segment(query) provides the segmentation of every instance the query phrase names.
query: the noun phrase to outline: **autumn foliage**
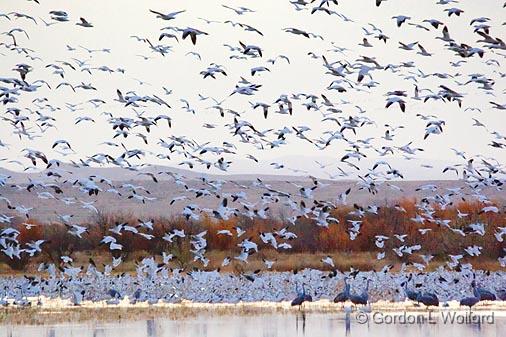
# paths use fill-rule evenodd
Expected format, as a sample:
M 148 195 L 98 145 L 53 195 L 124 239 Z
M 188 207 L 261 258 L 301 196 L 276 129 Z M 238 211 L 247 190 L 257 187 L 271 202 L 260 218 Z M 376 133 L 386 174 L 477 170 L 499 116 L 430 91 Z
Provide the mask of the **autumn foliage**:
M 395 206 L 380 207 L 377 214 L 366 212 L 362 218 L 352 212 L 358 207 L 350 206 L 342 206 L 329 212 L 340 222 L 330 224 L 327 228 L 319 226 L 309 217 L 302 217 L 297 220 L 295 225 L 289 224 L 282 219 L 271 218 L 265 219 L 238 217 L 227 220 L 217 220 L 210 216 L 203 215 L 199 221 L 187 221 L 184 217 L 168 218 L 154 218 L 154 231 L 149 231 L 144 228 L 137 228 L 140 232 L 153 234 L 154 238 L 150 240 L 144 238 L 137 234 L 123 231 L 121 235 L 114 234 L 108 230 L 118 223 L 127 223 L 132 226 L 138 226 L 139 222 L 137 218 L 127 214 L 109 214 L 99 213 L 87 226 L 88 230 L 81 239 L 71 235 L 65 225 L 58 223 L 41 225 L 33 220 L 29 222 L 37 225 L 29 229 L 20 223 L 17 227 L 20 232 L 18 239 L 21 244 L 40 239 L 48 240 L 43 246 L 43 258 L 57 264 L 61 263 L 60 256 L 89 251 L 109 252 L 108 246 L 98 244 L 105 235 L 114 236 L 123 247 L 122 251 L 115 251 L 114 255 L 121 255 L 126 258 L 138 252 L 145 252 L 152 255 L 159 255 L 163 252 L 172 253 L 183 267 L 192 260 L 190 241 L 190 236 L 207 230 L 206 238 L 208 243 L 207 251 L 224 251 L 237 255 L 241 249 L 238 244 L 247 237 L 257 243 L 260 249 L 273 250 L 271 246 L 262 242 L 259 237 L 259 233 L 275 231 L 288 226 L 288 230 L 296 234 L 297 239 L 287 241 L 293 248 L 289 250 L 283 250 L 283 253 L 345 253 L 386 251 L 386 256 L 400 261 L 417 260 L 415 255 L 398 257 L 391 248 L 420 244 L 423 248 L 416 253 L 433 255 L 438 259 L 445 260 L 448 254 L 464 254 L 464 248 L 475 245 L 484 247 L 480 257 L 465 257 L 471 261 L 482 259 L 497 259 L 505 254 L 502 243 L 497 240 L 493 233 L 500 231 L 496 227 L 503 226 L 504 220 L 502 213 L 481 212 L 484 205 L 478 202 L 464 202 L 444 208 L 433 205 L 433 219 L 450 220 L 449 227 L 465 230 L 470 223 L 479 222 L 485 224 L 485 234 L 469 233 L 463 236 L 434 221 L 428 221 L 422 224 L 410 220 L 420 213 L 415 200 L 404 199 Z M 161 238 L 174 229 L 184 229 L 186 235 L 185 239 L 175 238 L 171 244 Z M 0 261 L 8 264 L 14 269 L 23 269 L 28 259 L 12 260 L 5 256 L 1 256 Z M 350 240 L 349 230 L 351 220 L 362 220 L 360 233 L 354 240 Z M 375 235 L 384 235 L 389 237 L 383 249 L 376 248 Z M 394 238 L 394 234 L 408 234 L 403 243 Z M 233 236 L 217 234 L 217 230 L 229 229 Z M 237 226 L 246 231 L 241 237 L 237 237 L 235 227 Z M 421 227 L 431 229 L 425 235 L 420 232 Z M 459 211 L 468 215 L 464 217 L 457 216 Z M 279 243 L 286 241 L 278 238 Z

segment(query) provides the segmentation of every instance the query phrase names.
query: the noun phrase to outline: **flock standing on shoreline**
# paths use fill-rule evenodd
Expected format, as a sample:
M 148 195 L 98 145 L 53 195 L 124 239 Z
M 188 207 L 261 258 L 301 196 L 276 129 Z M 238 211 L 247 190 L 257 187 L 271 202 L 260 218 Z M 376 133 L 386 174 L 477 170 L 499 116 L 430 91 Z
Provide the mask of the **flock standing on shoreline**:
M 57 214 L 57 220 L 65 225 L 71 235 L 82 239 L 89 231 L 84 225 L 73 221 L 72 208 L 80 207 L 92 214 L 99 213 L 94 203 L 103 193 L 149 205 L 155 199 L 147 188 L 134 182 L 118 185 L 113 179 L 93 175 L 75 176 L 72 170 L 96 166 L 113 166 L 134 172 L 157 183 L 161 177 L 169 177 L 183 192 L 166 203 L 180 205 L 180 215 L 189 222 L 198 220 L 204 215 L 223 220 L 240 216 L 268 219 L 270 205 L 281 203 L 291 214 L 286 217 L 287 227 L 253 237 L 242 236 L 245 230 L 237 227 L 234 232 L 219 229 L 221 235 L 242 237 L 235 256 L 226 258 L 221 264 L 244 263 L 263 246 L 282 251 L 292 248 L 288 240 L 297 239 L 297 221 L 302 218 L 312 219 L 316 227 L 346 226 L 351 242 L 359 235 L 365 214 L 377 214 L 378 205 L 356 205 L 349 223 L 341 223 L 330 214 L 331 210 L 346 203 L 347 196 L 357 190 L 366 190 L 374 196 L 383 183 L 396 192 L 395 180 L 404 179 L 404 174 L 393 162 L 396 157 L 410 162 L 423 153 L 433 138 L 442 136 L 450 125 L 436 112 L 429 114 L 422 106 L 444 109 L 449 105 L 457 109 L 485 139 L 484 147 L 501 154 L 506 145 L 506 136 L 481 120 L 482 114 L 506 110 L 502 85 L 506 76 L 501 70 L 506 44 L 498 34 L 504 23 L 460 8 L 456 0 L 440 0 L 431 4 L 439 11 L 439 18 L 417 18 L 397 13 L 391 6 L 392 16 L 380 26 L 349 17 L 338 8 L 343 5 L 335 1 L 311 1 L 289 1 L 288 8 L 298 15 L 326 17 L 363 32 L 364 36 L 354 49 L 342 47 L 338 38 L 294 26 L 280 29 L 286 40 L 296 39 L 318 44 L 321 49 L 305 53 L 308 62 L 319 64 L 321 80 L 331 84 L 317 92 L 268 93 L 263 90 L 266 77 L 283 69 L 295 69 L 294 58 L 302 56 L 273 53 L 263 45 L 271 33 L 246 23 L 246 18 L 261 15 L 253 8 L 224 5 L 220 8 L 234 19 L 221 21 L 199 17 L 189 26 L 183 23 L 193 17 L 189 10 L 178 8 L 148 9 L 137 15 L 165 26 L 145 36 L 128 36 L 138 47 L 132 56 L 146 61 L 168 59 L 179 48 L 192 48 L 184 57 L 201 66 L 202 92 L 196 97 L 177 96 L 176 82 L 157 88 L 120 65 L 110 66 L 97 63 L 115 50 L 107 47 L 96 49 L 64 42 L 59 46 L 69 54 L 64 60 L 47 59 L 38 50 L 32 49 L 30 36 L 33 31 L 64 27 L 82 29 L 82 34 L 104 28 L 104 23 L 61 9 L 49 9 L 46 1 L 31 2 L 28 12 L 14 11 L 0 14 L 0 58 L 16 57 L 17 63 L 3 67 L 0 82 L 1 118 L 0 161 L 26 172 L 43 169 L 40 179 L 31 179 L 24 184 L 12 183 L 10 175 L 0 175 L 0 193 L 9 189 L 23 191 L 38 199 L 55 200 L 68 206 L 69 214 Z M 151 158 L 186 168 L 228 172 L 238 157 L 256 165 L 258 153 L 285 149 L 290 144 L 303 144 L 316 151 L 331 152 L 339 158 L 333 163 L 318 164 L 329 178 L 357 178 L 357 187 L 343 191 L 331 200 L 318 200 L 313 193 L 326 187 L 325 179 L 307 175 L 308 183 L 295 184 L 298 193 L 289 193 L 257 178 L 250 186 L 202 177 L 196 181 L 171 171 L 152 171 Z M 506 173 L 499 159 L 452 148 L 457 163 L 448 163 L 441 173 L 458 177 L 465 186 L 443 190 L 432 184 L 420 185 L 418 189 L 432 194 L 417 203 L 417 214 L 411 220 L 421 233 L 430 232 L 423 224 L 434 223 L 454 233 L 479 238 L 490 230 L 485 223 L 469 221 L 464 227 L 435 216 L 435 208 L 443 209 L 460 200 L 478 200 L 483 206 L 479 214 L 503 214 L 502 208 L 487 197 L 483 190 L 488 188 L 502 191 Z M 23 297 L 45 285 L 60 292 L 71 289 L 76 298 L 89 296 L 86 272 L 100 279 L 121 263 L 122 233 L 131 232 L 138 236 L 138 240 L 163 240 L 169 243 L 189 237 L 193 259 L 208 267 L 206 232 L 191 234 L 175 229 L 161 237 L 153 236 L 153 220 L 140 219 L 138 225 L 112 224 L 101 242 L 112 253 L 113 259 L 100 273 L 96 267 L 75 267 L 71 256 L 62 256 L 58 267 L 66 278 L 61 280 L 50 270 L 52 282 L 30 279 L 13 286 Z M 35 257 L 43 252 L 46 241 L 19 242 L 19 219 L 28 220 L 36 205 L 22 205 L 0 194 L 0 252 L 10 260 Z M 384 108 L 388 113 L 402 115 L 417 111 L 410 119 L 423 121 L 423 129 L 407 143 L 398 143 L 399 134 L 409 126 L 396 123 L 378 125 L 368 106 L 360 106 L 346 99 L 349 94 L 385 96 Z M 98 124 L 106 125 L 108 132 L 96 153 L 84 155 L 72 141 L 58 134 L 64 126 L 79 134 Z M 207 116 L 209 112 L 216 113 L 200 127 L 204 138 L 209 129 L 223 130 L 223 139 L 202 142 L 177 132 L 179 115 Z M 400 257 L 418 254 L 424 248 L 402 233 L 378 235 L 375 245 L 380 249 L 386 240 L 397 240 L 399 244 L 391 251 L 380 250 L 378 259 L 389 253 Z M 212 37 L 215 25 L 241 35 L 241 40 L 235 42 L 226 35 L 219 39 L 224 52 L 224 60 L 209 60 L 199 46 Z M 462 258 L 483 255 L 483 247 L 475 243 L 456 254 L 448 254 L 447 267 L 452 270 L 468 270 Z M 94 80 L 98 73 L 135 81 L 136 87 L 118 86 L 112 93 Z M 230 77 L 237 78 L 237 83 L 217 97 L 205 94 L 206 87 Z M 399 48 L 405 60 L 392 63 L 374 49 Z M 420 37 L 419 41 L 393 41 L 388 31 L 407 31 Z M 441 72 L 425 73 L 423 58 L 441 59 Z M 359 303 L 368 301 L 367 290 L 371 279 L 367 279 L 365 293 L 352 293 L 346 287 L 343 294 Z M 319 118 L 315 126 L 293 124 L 298 115 Z M 468 20 L 466 37 L 450 28 L 458 20 Z M 271 169 L 304 173 L 281 162 L 270 162 Z M 258 200 L 248 199 L 248 190 L 254 187 L 264 191 Z M 217 200 L 214 208 L 199 207 L 198 198 Z M 497 243 L 503 244 L 506 227 L 498 227 L 494 233 Z M 429 292 L 418 292 L 416 300 L 436 303 Z M 240 192 L 223 194 L 223 184 L 236 184 Z M 464 302 L 469 304 L 484 297 L 475 284 L 473 296 Z M 369 9 L 386 8 L 393 2 L 371 1 Z M 402 79 L 403 86 L 385 89 L 390 78 Z M 82 197 L 76 198 L 64 195 L 67 188 L 77 189 Z M 477 94 L 483 106 L 469 106 L 470 96 Z M 472 63 L 481 73 L 466 73 L 466 63 Z M 364 167 L 365 158 L 378 158 L 371 167 Z M 166 269 L 156 266 L 144 266 L 156 274 Z M 506 266 L 504 250 L 497 262 L 502 268 Z M 261 129 L 262 120 L 272 121 L 272 128 Z M 48 8 L 43 17 L 31 15 L 30 11 L 39 12 Z M 38 148 L 49 137 L 50 149 Z M 275 261 L 265 261 L 267 271 L 275 266 Z M 329 256 L 321 262 L 333 267 L 333 261 Z M 65 103 L 61 104 L 54 98 L 63 94 Z M 4 299 L 13 290 L 7 283 Z M 16 139 L 20 144 L 10 144 L 3 139 Z M 370 136 L 372 127 L 382 136 Z M 504 6 L 498 2 L 493 4 L 500 12 Z M 465 221 L 467 215 L 459 211 L 459 219 Z M 164 264 L 171 259 L 167 253 L 163 255 Z M 236 67 L 242 67 L 243 72 L 231 73 Z M 433 169 L 430 164 L 422 164 L 422 168 Z M 431 255 L 420 254 L 428 262 Z M 113 300 L 122 290 L 115 290 Z M 78 283 L 82 290 L 75 292 Z

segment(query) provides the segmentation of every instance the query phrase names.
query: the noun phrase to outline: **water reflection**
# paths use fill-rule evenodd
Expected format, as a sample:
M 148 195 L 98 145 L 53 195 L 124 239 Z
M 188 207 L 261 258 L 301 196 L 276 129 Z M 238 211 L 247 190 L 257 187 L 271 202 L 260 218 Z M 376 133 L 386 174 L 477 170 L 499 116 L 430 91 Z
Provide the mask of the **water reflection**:
M 346 311 L 345 316 L 345 328 L 346 336 L 349 336 L 351 331 L 351 315 L 349 311 Z
M 154 319 L 150 319 L 146 321 L 146 323 L 147 337 L 156 337 L 158 336 L 156 328 L 155 320 Z
M 302 325 L 302 335 L 305 335 L 306 317 L 306 313 L 302 311 L 303 312 L 298 313 L 296 317 L 296 330 L 298 333 L 299 329 L 299 321 Z
M 79 337 L 89 336 L 98 337 L 181 337 L 206 336 L 210 337 L 247 336 L 277 337 L 312 336 L 334 336 L 415 337 L 445 336 L 474 337 L 502 337 L 506 328 L 506 318 L 496 317 L 494 324 L 483 323 L 467 324 L 443 324 L 440 320 L 435 323 L 395 324 L 380 324 L 370 321 L 360 324 L 356 318 L 356 313 L 327 314 L 307 313 L 303 311 L 292 314 L 280 314 L 240 316 L 222 316 L 200 315 L 186 319 L 172 320 L 164 317 L 160 317 L 137 321 L 123 321 L 108 323 L 72 323 L 41 326 L 25 326 L 21 325 L 5 326 L 0 326 L 0 337 L 37 337 L 41 336 L 52 337 L 72 336 Z
M 105 337 L 106 335 L 106 330 L 102 328 L 97 328 L 96 326 L 93 330 L 93 337 Z

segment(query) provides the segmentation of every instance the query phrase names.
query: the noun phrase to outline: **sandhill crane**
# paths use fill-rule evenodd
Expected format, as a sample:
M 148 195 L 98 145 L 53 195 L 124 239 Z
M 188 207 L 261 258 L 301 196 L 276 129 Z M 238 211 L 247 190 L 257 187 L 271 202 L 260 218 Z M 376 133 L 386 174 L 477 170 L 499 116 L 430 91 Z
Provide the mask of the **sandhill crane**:
M 423 293 L 420 292 L 418 295 L 416 300 L 419 302 L 420 302 L 426 306 L 427 308 L 431 306 L 435 306 L 438 307 L 439 305 L 439 300 L 436 294 L 430 293 L 427 292 Z
M 302 287 L 302 292 L 298 292 L 298 291 L 296 288 L 297 293 L 297 297 L 291 302 L 291 306 L 299 306 L 299 310 L 304 302 L 312 302 L 312 298 L 311 295 L 305 293 L 305 285 L 303 282 Z
M 460 305 L 466 306 L 470 307 L 469 308 L 470 313 L 471 311 L 472 306 L 476 305 L 480 300 L 480 295 L 476 288 L 474 281 L 473 282 L 471 285 L 471 286 L 473 290 L 473 296 L 467 297 L 464 298 L 460 300 Z
M 350 297 L 350 286 L 347 282 L 348 277 L 345 277 L 344 280 L 344 290 L 336 295 L 336 296 L 333 301 L 335 303 L 343 303 L 344 306 L 344 304 Z
M 360 304 L 366 306 L 368 303 L 369 294 L 368 296 L 369 283 L 371 282 L 371 279 L 367 279 L 366 283 L 366 287 L 362 293 L 363 294 L 350 294 L 349 297 L 350 300 L 353 304 L 358 305 Z
M 506 289 L 502 289 L 497 291 L 497 295 L 498 299 L 502 301 L 506 301 Z
M 494 301 L 497 299 L 495 294 L 488 290 L 483 288 L 477 287 L 475 280 L 473 280 L 471 284 L 471 285 L 473 288 L 473 292 L 475 296 L 480 298 L 480 300 L 483 300 Z
M 411 282 L 412 276 L 412 274 L 410 274 L 409 278 L 404 282 L 402 283 L 403 289 L 407 298 L 412 301 L 418 301 L 419 292 L 413 291 L 415 290 L 408 289 L 408 284 L 410 280 Z

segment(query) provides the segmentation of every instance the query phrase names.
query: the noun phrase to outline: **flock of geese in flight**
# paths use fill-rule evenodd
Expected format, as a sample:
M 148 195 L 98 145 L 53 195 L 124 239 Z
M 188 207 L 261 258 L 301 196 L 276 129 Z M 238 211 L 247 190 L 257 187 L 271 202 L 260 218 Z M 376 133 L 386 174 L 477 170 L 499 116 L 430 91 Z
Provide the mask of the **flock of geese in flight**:
M 423 226 L 430 222 L 463 236 L 480 238 L 489 230 L 483 222 L 469 222 L 464 229 L 434 215 L 436 207 L 443 209 L 462 199 L 482 202 L 482 213 L 503 213 L 502 209 L 486 196 L 485 189 L 502 191 L 506 170 L 498 158 L 506 147 L 506 136 L 477 118 L 485 114 L 506 111 L 504 77 L 501 66 L 506 56 L 506 44 L 497 33 L 505 23 L 466 10 L 457 0 L 432 1 L 440 18 L 418 18 L 397 14 L 392 0 L 370 1 L 371 18 L 377 6 L 394 13 L 379 25 L 360 21 L 341 12 L 341 0 L 289 0 L 287 9 L 298 15 L 330 19 L 363 32 L 363 37 L 353 49 L 342 47 L 339 38 L 304 29 L 295 24 L 281 29 L 287 43 L 320 43 L 322 53 L 296 48 L 294 55 L 274 54 L 261 44 L 271 33 L 244 22 L 262 14 L 253 8 L 223 4 L 218 8 L 234 19 L 222 21 L 199 17 L 192 27 L 179 24 L 192 13 L 186 9 L 150 8 L 135 14 L 164 27 L 148 36 L 130 35 L 137 47 L 135 59 L 146 62 L 169 59 L 177 49 L 190 48 L 183 56 L 199 66 L 203 90 L 230 77 L 238 81 L 219 98 L 203 95 L 177 98 L 177 82 L 157 89 L 145 80 L 131 77 L 128 68 L 95 63 L 115 53 L 113 48 L 92 49 L 63 42 L 59 47 L 69 55 L 65 60 L 46 59 L 31 47 L 31 32 L 62 26 L 84 35 L 104 27 L 104 23 L 62 9 L 48 9 L 44 17 L 16 11 L 0 13 L 0 56 L 2 60 L 0 83 L 0 148 L 1 162 L 28 172 L 41 169 L 41 177 L 22 184 L 10 182 L 11 176 L 0 173 L 0 252 L 10 260 L 38 256 L 44 251 L 45 239 L 21 244 L 16 220 L 27 221 L 35 207 L 18 204 L 4 196 L 9 189 L 30 193 L 33 199 L 55 200 L 67 206 L 69 213 L 56 215 L 74 237 L 85 238 L 89 228 L 73 220 L 72 209 L 79 207 L 92 214 L 99 213 L 94 203 L 103 193 L 149 205 L 155 199 L 144 185 L 133 182 L 120 184 L 110 177 L 78 175 L 81 168 L 107 166 L 129 170 L 158 184 L 162 176 L 184 191 L 166 203 L 179 208 L 186 221 L 198 221 L 204 214 L 223 221 L 240 216 L 269 219 L 270 204 L 282 204 L 290 213 L 286 217 L 286 227 L 248 237 L 244 228 L 218 230 L 218 235 L 240 238 L 236 255 L 223 259 L 222 267 L 232 263 L 248 264 L 248 258 L 265 247 L 288 253 L 297 237 L 297 221 L 301 218 L 313 219 L 315 227 L 348 226 L 349 239 L 353 241 L 360 233 L 363 216 L 377 213 L 380 206 L 373 204 L 355 207 L 351 223 L 343 224 L 331 216 L 331 209 L 347 204 L 347 197 L 359 189 L 375 195 L 383 184 L 394 191 L 401 190 L 394 181 L 404 179 L 404 173 L 390 159 L 414 160 L 431 146 L 429 142 L 451 128 L 439 113 L 428 114 L 417 108 L 426 105 L 443 111 L 449 106 L 471 122 L 496 158 L 468 153 L 451 144 L 457 163 L 445 166 L 442 176 L 460 179 L 461 186 L 443 189 L 433 184 L 422 184 L 416 189 L 432 195 L 417 203 L 417 214 L 410 220 L 423 235 L 431 230 Z M 124 223 L 111 226 L 101 242 L 111 252 L 112 261 L 100 269 L 91 260 L 89 266 L 74 266 L 72 256 L 61 256 L 61 265 L 42 263 L 38 269 L 48 277 L 0 278 L 0 304 L 30 305 L 29 297 L 69 298 L 76 305 L 85 300 L 118 303 L 127 296 L 133 302 L 175 302 L 185 298 L 205 302 L 226 302 L 292 299 L 296 287 L 295 306 L 316 298 L 327 298 L 339 303 L 368 304 L 370 290 L 374 299 L 409 300 L 432 307 L 456 299 L 469 308 L 481 300 L 506 299 L 506 279 L 503 272 L 479 272 L 460 260 L 484 253 L 478 244 L 465 248 L 460 254 L 448 255 L 447 263 L 434 271 L 425 271 L 432 257 L 420 244 L 408 244 L 407 234 L 379 235 L 373 244 L 381 250 L 386 240 L 397 240 L 396 256 L 421 255 L 425 263 L 409 271 L 404 263 L 398 273 L 390 273 L 391 265 L 378 272 L 357 271 L 338 272 L 330 255 L 320 261 L 334 272 L 309 269 L 291 272 L 270 272 L 276 261 L 264 260 L 266 270 L 237 275 L 201 270 L 186 271 L 170 267 L 171 254 L 140 260 L 135 275 L 113 272 L 122 262 L 121 234 L 128 232 L 138 235 L 138 240 L 163 240 L 171 244 L 186 237 L 190 239 L 192 257 L 204 267 L 208 265 L 206 232 L 191 234 L 177 228 L 157 238 L 153 233 L 153 220 L 143 219 L 135 226 Z M 298 193 L 276 188 L 259 178 L 248 184 L 209 178 L 191 179 L 177 172 L 148 170 L 150 157 L 181 168 L 228 172 L 236 158 L 246 159 L 253 165 L 262 161 L 256 154 L 300 145 L 337 156 L 336 163 L 317 163 L 329 179 L 357 177 L 356 187 L 342 191 L 331 200 L 318 200 L 314 194 L 328 185 L 323 178 L 310 177 L 304 182 L 293 183 Z M 321 82 L 331 82 L 320 92 L 280 93 L 268 99 L 262 79 L 286 68 L 296 67 L 297 56 L 320 66 Z M 91 155 L 79 154 L 79 146 L 69 139 L 53 138 L 63 128 L 84 136 L 100 124 L 109 134 Z M 345 98 L 349 93 L 362 98 L 384 96 L 384 110 L 394 115 L 391 123 L 379 126 L 373 113 Z M 229 31 L 215 47 L 225 49 L 223 61 L 207 59 L 200 45 L 214 37 L 212 32 L 216 24 Z M 407 127 L 395 122 L 395 118 L 415 111 L 409 118 L 424 124 L 421 134 L 412 134 L 412 141 L 400 143 L 395 139 Z M 222 139 L 198 142 L 191 136 L 174 132 L 177 128 L 197 130 L 203 138 L 210 129 L 221 130 Z M 93 81 L 98 72 L 120 77 L 120 85 L 112 90 L 102 90 L 103 83 Z M 390 64 L 386 54 L 370 52 L 384 47 L 403 54 L 409 60 Z M 178 125 L 181 115 L 206 119 L 209 111 L 217 113 L 199 128 L 197 124 Z M 388 32 L 395 30 L 421 36 L 417 41 L 394 41 Z M 442 72 L 426 73 L 421 65 L 428 58 L 437 59 Z M 294 125 L 292 121 L 305 115 L 321 118 L 315 126 Z M 271 169 L 305 173 L 282 162 L 271 162 Z M 28 3 L 36 13 L 50 5 L 44 1 L 33 0 Z M 452 28 L 456 21 L 467 24 L 466 38 Z M 198 206 L 201 199 L 216 200 L 213 209 Z M 503 244 L 506 226 L 494 233 L 497 242 Z M 261 190 L 259 201 L 247 198 L 250 189 Z M 27 146 L 19 150 L 5 139 L 17 140 Z M 367 168 L 363 167 L 364 158 L 380 158 Z M 369 128 L 381 129 L 381 137 L 370 137 Z M 223 187 L 232 184 L 239 192 L 225 194 Z M 79 192 L 81 199 L 65 195 L 70 188 Z M 127 77 L 137 83 L 136 89 L 126 88 Z M 235 74 L 229 70 L 245 64 L 244 72 Z M 389 82 L 403 85 L 380 92 Z M 464 71 L 469 63 L 481 73 Z M 469 104 L 485 97 L 480 108 Z M 501 11 L 505 4 L 487 1 Z M 382 249 L 377 258 L 381 261 L 387 252 Z M 496 262 L 506 268 L 505 256 Z M 241 41 L 229 37 L 240 32 Z M 43 148 L 44 141 L 52 143 L 48 149 Z M 260 128 L 267 121 L 272 128 Z M 342 281 L 344 291 L 336 293 Z M 73 97 L 88 99 L 78 103 Z M 18 60 L 13 64 L 4 64 L 11 59 Z M 460 220 L 468 216 L 459 211 Z M 233 99 L 244 104 L 230 104 Z

